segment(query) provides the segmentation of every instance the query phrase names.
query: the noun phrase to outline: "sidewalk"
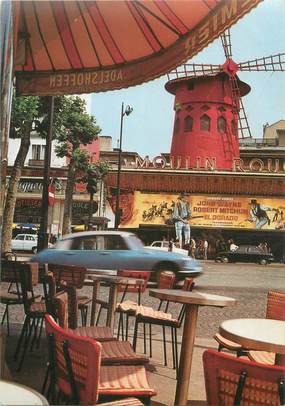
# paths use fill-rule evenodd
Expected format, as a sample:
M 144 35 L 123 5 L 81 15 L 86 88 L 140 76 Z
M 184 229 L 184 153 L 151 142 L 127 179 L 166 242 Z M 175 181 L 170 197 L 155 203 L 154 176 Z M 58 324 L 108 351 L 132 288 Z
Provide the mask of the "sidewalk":
M 168 366 L 163 366 L 163 351 L 162 336 L 158 331 L 153 333 L 153 358 L 150 359 L 150 363 L 148 368 L 150 385 L 156 390 L 158 396 L 152 397 L 152 406 L 174 406 L 175 391 L 176 387 L 175 371 L 172 367 L 172 359 L 171 344 L 168 337 Z M 12 379 L 19 383 L 26 385 L 38 391 L 41 391 L 41 387 L 44 377 L 47 358 L 45 339 L 42 339 L 40 350 L 34 349 L 32 353 L 28 351 L 26 358 L 21 371 L 16 373 L 17 364 L 14 362 L 13 357 L 18 336 L 21 327 L 20 323 L 11 325 L 11 334 L 6 341 L 6 360 L 9 368 L 12 375 Z M 205 338 L 196 338 L 193 359 L 188 399 L 190 400 L 188 405 L 197 406 L 206 405 L 202 361 L 202 355 L 206 348 L 217 348 L 213 339 Z M 137 345 L 137 351 L 142 352 L 143 339 L 138 339 Z M 178 335 L 178 343 L 181 344 L 181 337 Z

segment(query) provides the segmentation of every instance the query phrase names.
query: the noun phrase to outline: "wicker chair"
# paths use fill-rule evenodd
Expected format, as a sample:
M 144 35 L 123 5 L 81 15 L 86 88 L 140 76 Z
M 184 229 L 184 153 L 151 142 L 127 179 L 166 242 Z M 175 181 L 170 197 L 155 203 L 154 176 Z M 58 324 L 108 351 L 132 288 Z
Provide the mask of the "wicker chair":
M 178 375 L 178 352 L 177 333 L 177 329 L 180 328 L 184 318 L 186 305 L 182 306 L 177 318 L 174 318 L 171 313 L 167 312 L 169 303 L 167 303 L 166 310 L 167 311 L 155 310 L 150 307 L 138 306 L 136 312 L 136 320 L 134 334 L 134 339 L 133 343 L 134 351 L 136 348 L 137 336 L 138 328 L 140 323 L 152 325 L 161 325 L 163 330 L 164 363 L 164 365 L 167 365 L 166 333 L 166 327 L 170 327 L 171 329 L 172 357 L 173 355 L 173 368 L 175 368 Z M 182 288 L 182 290 L 187 291 L 193 291 L 194 283 L 192 278 L 185 278 Z M 150 330 L 150 350 L 151 348 L 151 328 Z
M 38 263 L 21 263 L 19 267 L 19 271 L 21 283 L 21 288 L 24 307 L 25 314 L 25 318 L 21 333 L 17 344 L 14 358 L 17 360 L 20 353 L 21 346 L 23 343 L 23 349 L 18 366 L 18 372 L 21 368 L 30 342 L 31 340 L 31 350 L 36 342 L 39 347 L 39 344 L 42 332 L 44 314 L 46 314 L 46 306 L 44 301 L 36 301 L 37 296 L 34 293 L 34 288 L 38 283 Z M 32 342 L 31 339 L 33 333 Z
M 8 283 L 7 291 L 3 290 L 3 284 L 0 295 L 0 301 L 5 307 L 1 322 L 2 326 L 6 318 L 7 321 L 7 335 L 10 336 L 9 313 L 9 307 L 15 305 L 19 305 L 23 304 L 23 301 L 21 289 L 19 269 L 19 263 L 15 261 L 1 260 L 1 283 Z
M 99 397 L 103 400 L 121 399 L 127 396 L 135 396 L 140 398 L 145 402 L 149 402 L 151 396 L 155 395 L 154 390 L 149 386 L 144 366 L 140 365 L 116 366 L 102 366 L 100 361 L 102 348 L 101 343 L 86 337 L 81 337 L 63 329 L 56 324 L 51 316 L 47 315 L 45 319 L 46 321 L 46 332 L 49 343 L 49 358 L 51 369 L 51 400 L 52 404 L 56 404 L 56 388 L 59 390 L 60 396 L 63 396 L 73 404 L 93 405 L 97 403 Z M 123 404 L 128 405 L 127 400 Z
M 102 347 L 102 352 L 101 361 L 102 365 L 112 365 L 116 364 L 121 365 L 134 365 L 145 364 L 149 362 L 148 358 L 142 355 L 139 355 L 134 352 L 130 343 L 125 341 L 119 341 L 113 337 L 108 340 L 104 337 L 105 339 L 101 340 L 101 336 L 100 332 L 101 330 L 105 331 L 105 328 L 100 326 L 95 326 L 87 328 L 79 328 L 72 330 L 68 328 L 68 300 L 66 291 L 56 295 L 55 301 L 56 307 L 56 312 L 60 326 L 65 329 L 75 334 L 83 337 L 87 337 L 101 341 Z
M 285 399 L 284 387 L 285 373 L 285 367 L 277 366 L 267 366 L 244 359 L 238 358 L 231 355 L 212 350 L 206 350 L 203 355 L 204 372 L 207 403 L 210 406 L 227 406 L 232 405 L 237 406 L 241 405 L 246 406 L 277 406 L 284 405 Z
M 266 318 L 285 321 L 285 292 L 277 291 L 269 291 L 268 294 L 267 305 Z M 275 365 L 275 353 L 263 351 L 259 351 L 249 350 L 247 356 L 253 361 L 269 365 Z
M 48 268 L 49 272 L 52 272 L 54 276 L 56 281 L 56 285 L 59 286 L 64 283 L 68 286 L 75 287 L 76 289 L 80 289 L 83 287 L 86 274 L 86 268 L 77 266 L 69 265 L 48 264 Z M 87 322 L 88 310 L 88 305 L 92 299 L 86 296 L 82 295 L 78 295 L 77 299 L 78 309 L 81 314 L 81 320 L 82 326 L 86 326 Z M 77 325 L 77 317 L 76 319 L 76 327 Z
M 123 340 L 128 340 L 129 322 L 129 317 L 135 317 L 136 307 L 141 304 L 141 295 L 145 292 L 150 276 L 150 271 L 140 271 L 118 270 L 118 276 L 133 278 L 138 279 L 144 279 L 144 285 L 139 284 L 131 285 L 124 285 L 118 286 L 118 291 L 123 292 L 120 303 L 117 304 L 116 311 L 119 315 L 118 329 L 117 334 L 118 339 L 121 331 L 121 336 Z M 125 300 L 126 294 L 129 293 L 137 293 L 137 301 Z M 125 322 L 126 328 L 124 334 L 124 314 L 125 316 Z
M 270 290 L 267 295 L 267 301 L 266 318 L 270 319 L 281 320 L 285 320 L 285 292 L 280 291 Z M 239 344 L 225 338 L 221 334 L 217 333 L 214 335 L 214 339 L 219 343 L 218 351 L 225 349 L 236 352 L 238 356 L 248 355 L 250 349 L 244 348 Z M 272 360 L 272 356 L 269 356 L 264 353 L 263 355 L 261 351 L 250 351 L 250 359 L 251 359 L 257 362 L 264 362 L 271 364 Z

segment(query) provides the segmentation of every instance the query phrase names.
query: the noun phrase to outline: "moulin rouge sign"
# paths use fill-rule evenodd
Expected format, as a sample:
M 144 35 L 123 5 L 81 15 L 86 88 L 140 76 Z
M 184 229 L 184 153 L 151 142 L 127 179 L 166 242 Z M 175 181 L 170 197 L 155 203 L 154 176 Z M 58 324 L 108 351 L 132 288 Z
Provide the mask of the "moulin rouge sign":
M 210 171 L 223 170 L 217 167 L 216 162 L 216 158 L 212 157 L 206 158 L 198 157 L 194 160 L 189 157 L 176 157 L 175 159 L 171 157 L 168 158 L 163 155 L 159 155 L 151 159 L 147 156 L 144 158 L 136 157 L 134 161 L 129 161 L 125 158 L 122 165 L 126 168 L 139 169 L 171 169 L 175 170 L 180 169 L 189 170 Z M 240 158 L 234 158 L 232 165 L 232 172 L 251 172 L 255 173 L 259 172 L 278 173 L 285 173 L 285 160 L 266 158 L 263 159 L 259 158 L 253 158 L 246 162 Z

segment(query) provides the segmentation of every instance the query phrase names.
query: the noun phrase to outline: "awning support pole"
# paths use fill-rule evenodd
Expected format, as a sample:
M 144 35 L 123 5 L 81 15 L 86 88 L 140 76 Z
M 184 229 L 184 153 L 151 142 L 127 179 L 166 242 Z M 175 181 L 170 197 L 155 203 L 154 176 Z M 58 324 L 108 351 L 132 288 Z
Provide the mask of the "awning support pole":
M 48 188 L 50 181 L 50 174 L 51 152 L 51 148 L 53 129 L 54 107 L 54 96 L 48 96 L 49 100 L 49 126 L 47 134 L 46 143 L 44 162 L 44 169 L 43 184 L 42 197 L 41 216 L 41 220 L 38 241 L 38 251 L 48 247 L 48 234 L 47 230 L 48 226 L 48 211 L 49 207 L 48 198 Z

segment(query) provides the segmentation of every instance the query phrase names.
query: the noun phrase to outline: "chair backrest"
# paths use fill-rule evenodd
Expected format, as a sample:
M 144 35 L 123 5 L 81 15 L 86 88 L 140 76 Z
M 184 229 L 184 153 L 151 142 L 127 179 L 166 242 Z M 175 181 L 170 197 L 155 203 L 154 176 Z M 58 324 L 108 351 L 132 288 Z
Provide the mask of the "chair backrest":
M 64 291 L 61 291 L 55 295 L 54 301 L 55 303 L 55 313 L 57 317 L 59 326 L 64 329 L 68 329 L 69 328 L 68 317 L 68 293 Z
M 157 284 L 158 289 L 172 289 L 174 285 L 176 278 L 175 273 L 170 271 L 162 271 L 164 272 L 160 272 L 158 279 L 158 286 Z M 169 301 L 161 300 L 160 301 L 157 310 L 162 310 L 162 306 L 165 305 L 164 310 L 166 312 L 168 311 Z
M 100 371 L 101 355 L 101 344 L 98 342 L 89 338 L 76 335 L 60 327 L 50 315 L 45 315 L 45 321 L 46 333 L 49 343 L 49 359 L 51 366 L 51 372 L 57 386 L 66 396 L 71 397 L 75 404 L 91 405 L 96 403 L 98 399 L 98 391 Z
M 29 312 L 31 304 L 35 301 L 34 288 L 38 283 L 38 263 L 34 262 L 28 262 L 24 263 L 18 263 L 21 282 L 21 287 L 23 300 L 24 308 L 26 314 Z
M 131 293 L 141 293 L 145 292 L 150 276 L 151 272 L 149 271 L 143 271 L 123 270 L 118 270 L 117 273 L 118 276 L 131 278 L 136 279 L 142 279 L 144 280 L 144 284 L 124 284 L 118 285 L 118 292 Z
M 174 272 L 164 271 L 162 272 L 160 272 L 158 280 L 158 289 L 172 289 L 174 285 L 176 277 Z
M 267 295 L 267 303 L 266 318 L 285 321 L 285 292 L 280 291 L 270 290 Z
M 15 283 L 20 282 L 19 266 L 16 265 L 19 264 L 15 261 L 3 260 L 1 260 L 1 280 L 2 282 Z
M 263 406 L 268 405 L 275 406 L 284 405 L 284 391 L 285 367 L 281 366 L 271 366 L 254 362 L 213 350 L 206 350 L 203 355 L 203 359 L 207 405 L 212 406 L 216 405 L 223 406 L 240 406 Z
M 181 289 L 184 291 L 192 291 L 195 285 L 194 280 L 193 282 L 193 278 L 188 277 L 186 278 L 185 278 Z
M 70 265 L 50 264 L 48 266 L 48 270 L 53 273 L 53 274 L 55 278 L 57 286 L 58 285 L 62 284 L 64 282 L 67 286 L 71 286 L 75 287 L 79 289 L 83 287 L 84 281 L 86 274 L 86 268 L 77 266 Z

